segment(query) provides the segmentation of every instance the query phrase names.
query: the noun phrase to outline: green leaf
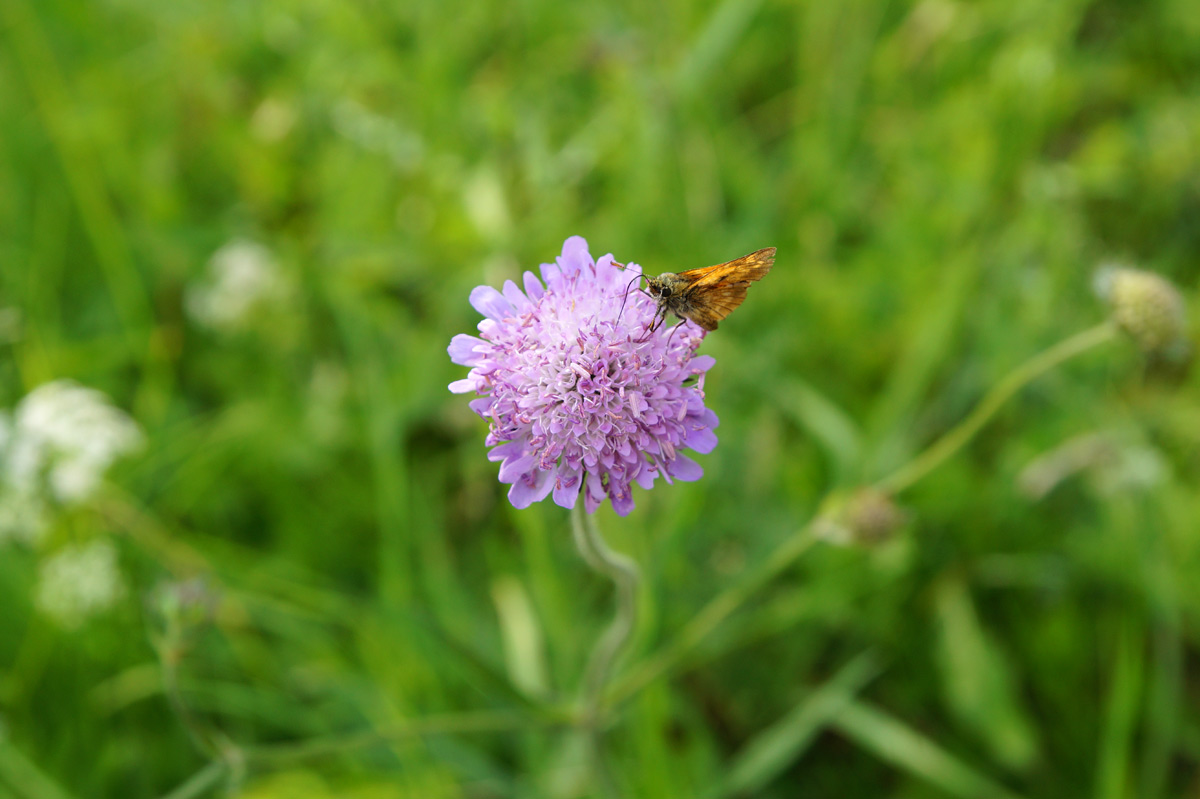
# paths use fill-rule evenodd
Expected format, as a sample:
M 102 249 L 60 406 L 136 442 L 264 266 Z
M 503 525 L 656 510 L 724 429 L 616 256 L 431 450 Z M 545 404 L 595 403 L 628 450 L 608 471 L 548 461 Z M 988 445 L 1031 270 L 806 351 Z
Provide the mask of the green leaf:
M 502 575 L 492 582 L 492 594 L 500 624 L 507 670 L 514 686 L 530 697 L 545 696 L 549 690 L 542 629 L 529 596 L 520 580 L 510 575 Z
M 1000 763 L 1010 769 L 1019 770 L 1028 767 L 1036 757 L 1038 749 L 1035 730 L 1019 698 L 1016 679 L 1002 650 L 981 624 L 964 580 L 959 575 L 942 579 L 935 592 L 935 610 L 938 621 L 938 658 L 944 702 L 960 723 L 971 731 Z
M 983 775 L 948 752 L 935 742 L 898 720 L 869 705 L 857 700 L 851 700 L 833 720 L 834 726 L 849 738 L 886 761 L 941 788 L 951 794 L 966 799 L 1019 799 L 1017 795 Z
M 841 483 L 851 478 L 859 462 L 862 448 L 860 431 L 856 423 L 847 412 L 805 381 L 793 378 L 780 387 L 778 397 L 787 399 L 782 401 L 782 408 L 811 435 L 830 459 L 836 482 Z
M 1131 762 L 1134 743 L 1134 733 L 1140 708 L 1145 667 L 1142 645 L 1142 630 L 1133 622 L 1126 622 L 1121 628 L 1113 645 L 1113 668 L 1103 728 L 1100 732 L 1096 773 L 1097 777 L 1095 792 L 1096 799 L 1124 799 L 1130 795 Z
M 20 796 L 30 799 L 70 799 L 70 795 L 21 752 L 7 741 L 0 740 L 0 789 L 7 784 L 18 791 Z
M 752 738 L 735 758 L 729 769 L 729 776 L 718 795 L 725 796 L 754 794 L 804 754 L 817 735 L 829 722 L 880 670 L 870 652 L 860 655 L 842 668 L 834 677 L 796 704 L 787 715 Z

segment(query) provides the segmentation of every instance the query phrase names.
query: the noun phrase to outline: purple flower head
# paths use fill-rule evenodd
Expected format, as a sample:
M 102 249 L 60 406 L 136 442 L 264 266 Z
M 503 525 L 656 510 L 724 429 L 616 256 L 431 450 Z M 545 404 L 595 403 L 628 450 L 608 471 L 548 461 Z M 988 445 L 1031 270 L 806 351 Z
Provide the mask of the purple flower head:
M 448 386 L 453 393 L 478 393 L 469 406 L 489 423 L 489 460 L 500 461 L 499 480 L 511 485 L 507 497 L 519 509 L 552 495 L 558 505 L 572 509 L 583 487 L 585 510 L 592 513 L 607 496 L 618 514 L 626 515 L 633 509 L 632 482 L 649 489 L 657 477 L 690 481 L 701 477 L 703 469 L 680 450 L 708 453 L 716 446 L 717 416 L 704 406 L 703 375 L 714 363 L 713 357 L 694 355 L 705 334 L 689 321 L 672 334 L 669 324 L 647 336 L 656 303 L 629 283 L 641 270 L 632 263 L 623 271 L 614 266 L 612 254 L 593 261 L 583 237 L 567 238 L 557 263 L 541 265 L 542 281 L 526 271 L 523 292 L 510 279 L 500 291 L 485 285 L 471 291 L 470 304 L 486 317 L 478 326 L 480 337 L 456 334 L 448 349 L 452 362 L 472 368 L 467 377 Z

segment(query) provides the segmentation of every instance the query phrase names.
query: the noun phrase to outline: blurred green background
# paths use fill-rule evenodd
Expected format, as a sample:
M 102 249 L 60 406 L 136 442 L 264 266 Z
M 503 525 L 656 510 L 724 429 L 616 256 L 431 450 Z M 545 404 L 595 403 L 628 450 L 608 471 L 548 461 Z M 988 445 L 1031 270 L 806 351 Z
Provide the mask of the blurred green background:
M 881 478 L 956 424 L 1009 369 L 1106 315 L 1090 288 L 1095 265 L 1113 257 L 1162 273 L 1193 297 L 1200 247 L 1200 14 L 1194 1 L 612 2 L 0 0 L 0 402 L 12 410 L 33 387 L 64 377 L 105 392 L 145 433 L 88 503 L 58 508 L 34 544 L 6 539 L 0 567 L 0 795 L 24 797 L 576 797 L 601 793 L 557 711 L 574 699 L 588 651 L 612 612 L 612 589 L 573 550 L 565 511 L 549 503 L 514 512 L 482 445 L 486 426 L 445 386 L 465 373 L 446 358 L 447 342 L 479 321 L 466 296 L 554 258 L 569 234 L 654 272 L 709 265 L 767 245 L 780 248 L 775 272 L 701 350 L 717 358 L 706 389 L 722 425 L 702 481 L 638 491 L 632 516 L 599 515 L 607 537 L 645 569 L 641 622 L 626 673 L 667 644 L 691 618 L 804 526 L 830 492 Z M 619 797 L 1194 797 L 1200 794 L 1200 407 L 1195 376 L 1151 370 L 1131 342 L 1116 341 L 1065 364 L 1018 395 L 963 453 L 898 498 L 910 520 L 902 534 L 872 548 L 819 545 L 758 591 L 681 662 L 621 705 L 603 749 Z M 115 543 L 118 585 L 102 611 L 56 619 L 35 601 L 55 553 L 101 539 Z M 1067 464 L 1041 491 L 1030 490 L 1028 466 Z

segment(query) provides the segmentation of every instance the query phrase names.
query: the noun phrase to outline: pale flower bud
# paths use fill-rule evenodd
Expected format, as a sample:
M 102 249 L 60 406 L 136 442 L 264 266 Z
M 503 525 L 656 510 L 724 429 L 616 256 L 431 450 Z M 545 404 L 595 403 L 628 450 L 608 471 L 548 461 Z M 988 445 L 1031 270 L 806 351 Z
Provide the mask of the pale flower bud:
M 845 546 L 850 545 L 873 546 L 889 541 L 908 521 L 908 514 L 896 504 L 890 495 L 874 487 L 861 487 L 850 492 L 834 494 L 825 504 L 815 523 L 815 531 L 817 536 L 831 543 Z
M 1184 301 L 1176 287 L 1160 275 L 1142 270 L 1110 265 L 1099 268 L 1095 278 L 1095 287 L 1098 295 L 1111 306 L 1113 320 L 1127 332 L 1147 355 L 1170 355 L 1186 348 L 1186 325 Z
M 147 596 L 147 605 L 162 641 L 176 647 L 184 645 L 189 637 L 208 626 L 216 617 L 221 599 L 219 592 L 203 577 L 195 577 L 185 580 L 169 580 L 161 583 Z

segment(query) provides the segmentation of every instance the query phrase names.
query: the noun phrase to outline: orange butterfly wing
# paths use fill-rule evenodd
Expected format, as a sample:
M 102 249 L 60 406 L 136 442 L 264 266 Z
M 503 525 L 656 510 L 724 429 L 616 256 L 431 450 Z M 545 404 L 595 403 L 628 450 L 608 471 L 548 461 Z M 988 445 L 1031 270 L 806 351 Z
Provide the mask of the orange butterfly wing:
M 725 318 L 745 300 L 747 284 L 727 284 L 707 290 L 703 297 L 693 302 L 686 316 L 708 332 L 716 331 L 719 322 Z
M 678 276 L 690 281 L 688 292 L 707 286 L 711 286 L 726 282 L 755 282 L 765 276 L 772 268 L 776 252 L 776 247 L 765 248 L 725 263 L 679 272 Z
M 690 281 L 682 296 L 690 307 L 688 317 L 702 328 L 710 332 L 717 329 L 719 321 L 723 320 L 745 300 L 748 286 L 766 275 L 773 266 L 776 249 L 772 247 L 759 250 L 726 263 L 680 272 L 679 277 Z

